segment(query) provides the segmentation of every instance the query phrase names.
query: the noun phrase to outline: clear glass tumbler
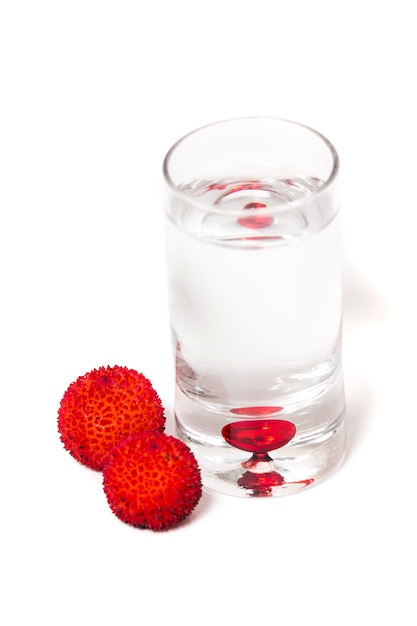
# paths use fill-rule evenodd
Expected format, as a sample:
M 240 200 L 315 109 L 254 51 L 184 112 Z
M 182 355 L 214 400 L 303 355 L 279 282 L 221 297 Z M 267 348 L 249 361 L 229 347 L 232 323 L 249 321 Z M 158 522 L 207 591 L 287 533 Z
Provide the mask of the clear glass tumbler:
M 241 496 L 277 496 L 296 492 L 323 479 L 341 463 L 345 449 L 345 405 L 341 355 L 342 297 L 339 228 L 338 156 L 332 144 L 319 133 L 301 124 L 274 118 L 243 118 L 216 123 L 191 132 L 173 146 L 164 160 L 166 203 L 166 233 L 170 315 L 176 367 L 175 417 L 178 434 L 192 449 L 200 463 L 205 489 Z

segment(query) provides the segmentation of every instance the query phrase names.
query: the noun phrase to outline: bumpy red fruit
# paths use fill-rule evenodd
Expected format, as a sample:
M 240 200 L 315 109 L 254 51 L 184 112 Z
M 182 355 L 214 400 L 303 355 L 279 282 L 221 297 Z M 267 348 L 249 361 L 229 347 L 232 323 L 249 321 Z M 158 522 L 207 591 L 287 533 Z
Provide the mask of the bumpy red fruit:
M 186 444 L 171 435 L 144 432 L 128 436 L 111 450 L 103 471 L 103 487 L 111 510 L 121 520 L 136 527 L 146 528 L 158 531 L 167 530 L 184 520 L 195 508 L 202 494 L 201 474 L 196 459 Z
M 95 470 L 102 470 L 106 458 L 110 449 L 123 438 L 132 433 L 145 430 L 162 432 L 165 425 L 164 410 L 158 395 L 147 378 L 136 371 L 125 367 L 115 366 L 95 369 L 79 378 L 69 386 L 62 399 L 58 413 L 58 428 L 61 440 L 73 457 L 83 464 Z

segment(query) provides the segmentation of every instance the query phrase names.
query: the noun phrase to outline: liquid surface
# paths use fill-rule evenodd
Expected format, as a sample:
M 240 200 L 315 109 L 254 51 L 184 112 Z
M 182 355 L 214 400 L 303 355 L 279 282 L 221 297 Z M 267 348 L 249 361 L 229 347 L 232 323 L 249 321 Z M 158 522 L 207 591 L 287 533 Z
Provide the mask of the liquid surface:
M 325 194 L 317 196 L 317 192 L 323 187 L 323 182 L 318 179 L 305 176 L 298 176 L 290 178 L 268 178 L 256 180 L 243 180 L 239 179 L 210 181 L 202 180 L 184 182 L 180 188 L 187 197 L 184 201 L 180 200 L 171 204 L 169 212 L 172 221 L 191 235 L 212 240 L 220 244 L 239 245 L 249 247 L 256 245 L 256 240 L 262 240 L 263 245 L 274 244 L 320 231 L 334 216 L 334 209 Z

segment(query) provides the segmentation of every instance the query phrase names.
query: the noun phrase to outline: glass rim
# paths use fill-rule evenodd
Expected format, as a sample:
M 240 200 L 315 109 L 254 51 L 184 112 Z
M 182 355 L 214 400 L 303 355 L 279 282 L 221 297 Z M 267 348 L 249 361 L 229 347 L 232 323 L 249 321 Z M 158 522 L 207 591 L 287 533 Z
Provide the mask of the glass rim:
M 320 132 L 309 126 L 289 119 L 270 116 L 245 116 L 243 117 L 229 118 L 209 123 L 196 128 L 185 134 L 176 141 L 167 152 L 163 161 L 163 174 L 165 182 L 174 194 L 188 204 L 202 211 L 206 211 L 210 213 L 219 213 L 224 214 L 225 210 L 222 208 L 216 208 L 208 202 L 206 203 L 199 198 L 195 198 L 182 191 L 172 179 L 169 173 L 169 164 L 177 148 L 182 144 L 190 137 L 202 131 L 211 127 L 218 126 L 235 122 L 256 121 L 265 121 L 278 122 L 304 129 L 315 135 L 327 146 L 332 157 L 333 165 L 331 172 L 320 188 L 311 192 L 308 196 L 288 201 L 283 204 L 278 202 L 260 210 L 264 214 L 273 214 L 279 212 L 283 212 L 305 204 L 306 202 L 310 203 L 324 195 L 335 180 L 340 168 L 340 162 L 338 153 L 331 141 L 324 135 Z M 241 215 L 244 209 L 228 209 L 228 214 L 233 215 Z

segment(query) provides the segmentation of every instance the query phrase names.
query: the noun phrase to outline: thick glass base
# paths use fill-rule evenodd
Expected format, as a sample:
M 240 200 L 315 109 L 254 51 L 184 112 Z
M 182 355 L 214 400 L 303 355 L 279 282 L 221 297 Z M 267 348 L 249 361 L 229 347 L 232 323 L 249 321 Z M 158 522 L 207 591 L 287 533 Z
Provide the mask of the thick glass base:
M 265 497 L 290 495 L 312 486 L 325 479 L 339 467 L 344 459 L 346 438 L 345 409 L 324 429 L 309 433 L 305 437 L 295 435 L 290 442 L 275 450 L 259 450 L 262 446 L 260 436 L 253 439 L 256 443 L 252 445 L 242 439 L 241 445 L 247 449 L 239 449 L 230 445 L 224 440 L 203 440 L 196 438 L 196 434 L 185 428 L 177 414 L 176 419 L 177 435 L 186 442 L 197 458 L 202 472 L 203 487 L 207 491 L 242 497 Z M 260 423 L 260 432 L 265 432 L 264 441 L 270 440 L 268 427 L 275 419 L 251 420 L 251 424 Z M 277 415 L 276 423 L 281 422 Z

